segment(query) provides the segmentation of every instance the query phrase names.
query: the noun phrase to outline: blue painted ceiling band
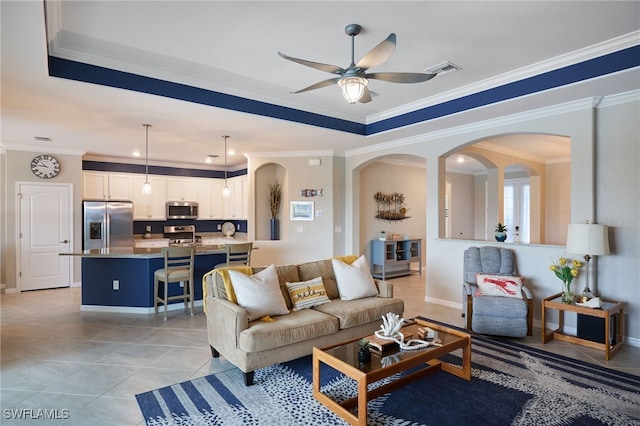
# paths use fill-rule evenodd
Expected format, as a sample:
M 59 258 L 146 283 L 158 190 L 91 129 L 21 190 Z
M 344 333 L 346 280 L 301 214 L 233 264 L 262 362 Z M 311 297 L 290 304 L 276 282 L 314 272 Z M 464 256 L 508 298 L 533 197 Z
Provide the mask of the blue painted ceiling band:
M 640 44 L 632 47 L 500 86 L 369 124 L 363 124 L 300 110 L 190 86 L 55 57 L 48 56 L 49 72 L 50 76 L 63 78 L 141 92 L 221 108 L 279 119 L 361 135 L 371 135 L 465 111 L 507 100 L 640 66 Z

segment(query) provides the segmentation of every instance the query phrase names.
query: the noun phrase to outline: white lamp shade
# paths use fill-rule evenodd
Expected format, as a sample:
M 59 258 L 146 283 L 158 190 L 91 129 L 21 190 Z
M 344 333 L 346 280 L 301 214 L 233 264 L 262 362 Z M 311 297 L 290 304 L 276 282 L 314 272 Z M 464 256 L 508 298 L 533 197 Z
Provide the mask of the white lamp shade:
M 587 255 L 606 255 L 610 254 L 608 234 L 608 226 L 596 224 L 569 224 L 567 239 L 566 250 L 569 253 Z
M 364 93 L 365 87 L 368 83 L 367 79 L 357 76 L 350 77 L 346 77 L 342 78 L 338 81 L 338 85 L 341 87 L 343 96 L 348 102 L 352 104 L 356 102 L 362 97 Z

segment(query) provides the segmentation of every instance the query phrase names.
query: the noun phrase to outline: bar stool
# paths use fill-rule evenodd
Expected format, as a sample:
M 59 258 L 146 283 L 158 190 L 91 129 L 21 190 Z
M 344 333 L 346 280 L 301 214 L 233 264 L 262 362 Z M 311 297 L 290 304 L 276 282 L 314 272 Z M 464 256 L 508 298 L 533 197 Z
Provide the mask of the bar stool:
M 164 304 L 164 320 L 167 320 L 167 306 L 169 301 L 176 300 L 183 300 L 186 308 L 190 301 L 190 313 L 193 317 L 194 299 L 194 268 L 195 246 L 190 246 L 186 247 L 163 247 L 162 252 L 164 259 L 164 268 L 154 271 L 154 310 L 158 314 L 158 303 Z M 169 296 L 169 283 L 175 283 L 178 282 L 183 282 L 183 294 L 179 295 Z M 164 291 L 161 298 L 159 292 L 159 282 L 164 282 Z
M 252 242 L 247 243 L 240 243 L 226 244 L 225 247 L 226 259 L 226 263 L 217 264 L 214 268 L 229 266 L 244 265 L 249 266 L 252 248 Z

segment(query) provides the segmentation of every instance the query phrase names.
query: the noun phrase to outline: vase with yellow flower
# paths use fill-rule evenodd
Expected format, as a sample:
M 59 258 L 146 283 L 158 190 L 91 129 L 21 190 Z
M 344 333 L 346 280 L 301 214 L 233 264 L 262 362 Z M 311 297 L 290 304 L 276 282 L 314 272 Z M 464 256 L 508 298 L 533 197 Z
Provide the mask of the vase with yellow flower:
M 557 262 L 552 262 L 549 269 L 554 272 L 557 277 L 563 282 L 561 299 L 564 304 L 572 304 L 574 300 L 574 296 L 571 290 L 571 282 L 578 274 L 582 266 L 582 261 L 568 259 L 564 257 L 560 257 Z

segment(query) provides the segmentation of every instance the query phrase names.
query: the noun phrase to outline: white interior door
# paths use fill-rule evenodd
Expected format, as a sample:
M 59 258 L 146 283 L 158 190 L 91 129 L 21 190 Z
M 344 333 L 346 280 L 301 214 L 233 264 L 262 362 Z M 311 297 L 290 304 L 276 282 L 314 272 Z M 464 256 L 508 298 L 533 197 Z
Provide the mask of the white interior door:
M 71 186 L 67 185 L 43 184 L 20 184 L 18 190 L 20 199 L 19 226 L 20 234 L 19 287 L 21 291 L 71 286 L 71 256 L 58 256 L 62 252 L 68 252 L 72 250 L 71 201 Z

